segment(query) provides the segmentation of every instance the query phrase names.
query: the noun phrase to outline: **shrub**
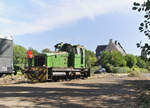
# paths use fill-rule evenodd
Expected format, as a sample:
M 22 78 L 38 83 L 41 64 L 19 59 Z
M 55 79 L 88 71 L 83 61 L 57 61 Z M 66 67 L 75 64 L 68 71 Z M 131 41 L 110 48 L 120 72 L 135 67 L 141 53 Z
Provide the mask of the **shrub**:
M 92 67 L 96 64 L 97 60 L 95 53 L 89 50 L 86 50 L 85 52 L 87 65 L 88 67 Z
M 113 68 L 114 67 L 110 64 L 107 64 L 105 67 L 107 72 L 112 72 Z
M 140 71 L 144 73 L 148 73 L 149 72 L 148 69 L 144 69 L 142 67 Z
M 133 70 L 128 67 L 115 67 L 109 64 L 107 64 L 106 67 L 107 72 L 116 73 L 128 73 L 132 71 Z
M 148 72 L 148 69 L 140 68 L 134 68 L 136 67 L 132 68 L 132 70 L 137 72 L 146 73 Z
M 112 73 L 127 73 L 133 71 L 128 67 L 113 67 L 112 69 Z
M 90 70 L 91 75 L 94 75 L 94 71 L 95 72 L 100 69 L 99 68 L 98 66 L 92 66 Z
M 136 65 L 140 68 L 146 68 L 147 66 L 146 62 L 141 58 L 139 57 L 137 57 L 137 61 Z
M 100 63 L 103 67 L 108 68 L 107 64 L 108 65 L 109 64 L 116 67 L 122 66 L 126 66 L 126 62 L 123 55 L 119 52 L 117 51 L 112 51 L 111 53 L 107 51 L 105 51 L 101 54 L 100 59 Z
M 142 72 L 143 73 L 148 73 L 149 72 L 148 69 L 140 68 L 138 68 L 134 67 L 133 69 L 132 67 L 132 70 L 129 74 L 129 76 L 134 77 L 140 76 Z
M 131 68 L 136 65 L 137 61 L 136 57 L 134 55 L 128 54 L 125 56 L 126 63 L 127 61 L 127 65 L 130 69 Z
M 123 55 L 119 52 L 117 51 L 112 51 L 111 54 L 110 64 L 111 64 L 116 67 L 121 66 L 126 66 L 126 62 Z
M 140 72 L 138 71 L 134 71 L 130 72 L 128 76 L 132 77 L 136 77 L 140 76 Z
M 148 66 L 147 69 L 150 70 L 150 66 Z
M 100 63 L 103 67 L 107 68 L 107 64 L 108 66 L 110 64 L 110 60 L 111 56 L 109 52 L 108 51 L 104 51 L 100 56 Z

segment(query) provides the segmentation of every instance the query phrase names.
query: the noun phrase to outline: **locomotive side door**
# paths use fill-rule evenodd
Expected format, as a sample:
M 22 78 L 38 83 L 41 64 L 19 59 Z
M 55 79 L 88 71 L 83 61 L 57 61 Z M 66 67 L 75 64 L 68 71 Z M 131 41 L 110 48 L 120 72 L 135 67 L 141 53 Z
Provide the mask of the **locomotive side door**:
M 73 61 L 75 62 L 74 65 L 75 68 L 81 68 L 81 57 L 80 48 L 78 47 L 76 47 L 76 53 L 74 57 L 75 60 Z
M 81 65 L 83 65 L 83 50 L 84 49 L 80 48 L 81 60 Z
M 81 47 L 80 49 L 81 59 L 81 67 L 86 67 L 85 60 L 85 49 Z

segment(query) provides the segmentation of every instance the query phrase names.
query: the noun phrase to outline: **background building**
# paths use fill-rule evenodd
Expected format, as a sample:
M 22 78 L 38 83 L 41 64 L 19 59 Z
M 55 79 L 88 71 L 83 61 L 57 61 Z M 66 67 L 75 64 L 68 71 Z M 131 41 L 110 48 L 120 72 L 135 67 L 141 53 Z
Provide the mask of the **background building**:
M 108 45 L 98 45 L 96 49 L 96 56 L 99 61 L 100 59 L 100 54 L 104 51 L 110 51 L 108 52 L 114 51 L 118 51 L 122 53 L 124 55 L 127 53 L 125 51 L 119 42 L 115 41 L 114 41 L 111 39 L 110 38 Z

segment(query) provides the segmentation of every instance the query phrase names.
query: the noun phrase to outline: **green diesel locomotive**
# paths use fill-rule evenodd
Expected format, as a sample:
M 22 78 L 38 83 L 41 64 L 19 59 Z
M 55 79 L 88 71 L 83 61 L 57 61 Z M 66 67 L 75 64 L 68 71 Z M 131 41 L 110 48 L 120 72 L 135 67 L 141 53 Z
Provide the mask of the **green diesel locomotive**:
M 90 76 L 90 70 L 87 66 L 85 54 L 85 49 L 83 46 L 77 45 L 73 45 L 65 43 L 66 44 L 60 43 L 56 45 L 55 46 L 55 52 L 41 54 L 34 56 L 33 65 L 28 67 L 25 67 L 25 72 L 24 72 L 26 77 L 31 80 L 43 81 L 52 80 L 57 80 L 61 78 L 70 79 L 81 78 L 85 78 Z

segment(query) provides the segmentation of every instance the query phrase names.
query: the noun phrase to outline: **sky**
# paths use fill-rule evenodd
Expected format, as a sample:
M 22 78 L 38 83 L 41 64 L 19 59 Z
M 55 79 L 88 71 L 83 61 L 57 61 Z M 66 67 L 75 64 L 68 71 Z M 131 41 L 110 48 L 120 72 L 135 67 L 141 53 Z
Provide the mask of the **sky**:
M 65 42 L 73 44 L 79 44 L 83 45 L 90 50 L 95 51 L 97 45 L 101 45 L 108 44 L 110 38 L 111 39 L 116 40 L 121 43 L 121 44 L 127 53 L 138 55 L 140 54 L 140 49 L 137 49 L 136 44 L 142 40 L 142 42 L 149 42 L 147 38 L 143 34 L 138 31 L 138 27 L 143 18 L 142 14 L 132 10 L 133 2 L 143 2 L 143 0 L 0 0 L 0 34 L 9 34 L 14 36 L 14 42 L 27 48 L 31 47 L 36 49 L 36 50 L 40 51 L 45 48 L 49 48 L 52 50 L 54 50 L 53 46 L 60 42 Z

